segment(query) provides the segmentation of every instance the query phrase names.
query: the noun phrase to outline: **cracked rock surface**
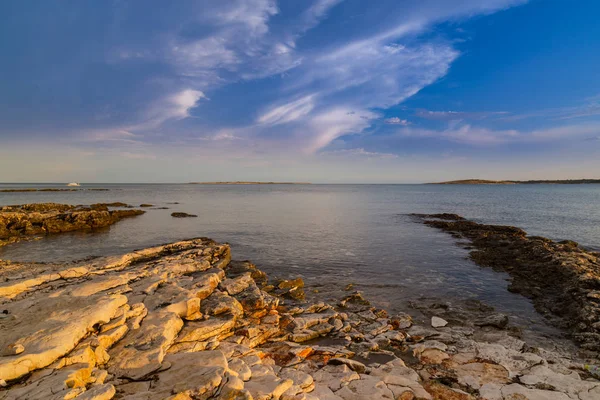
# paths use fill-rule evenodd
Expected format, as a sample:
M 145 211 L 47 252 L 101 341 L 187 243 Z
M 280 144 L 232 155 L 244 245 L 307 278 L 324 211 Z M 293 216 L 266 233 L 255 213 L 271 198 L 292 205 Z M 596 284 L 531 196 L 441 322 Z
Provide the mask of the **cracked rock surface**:
M 443 315 L 445 324 L 414 325 L 409 315 L 390 316 L 384 311 L 371 306 L 359 293 L 352 293 L 333 304 L 306 302 L 303 295 L 304 283 L 299 279 L 269 283 L 265 274 L 249 261 L 231 261 L 230 247 L 203 237 L 136 251 L 125 255 L 69 264 L 11 264 L 0 270 L 0 400 L 17 399 L 139 400 L 242 399 L 320 400 L 415 399 L 561 399 L 588 400 L 600 398 L 600 383 L 575 359 L 547 350 L 529 347 L 513 335 L 504 316 L 493 314 L 465 326 Z

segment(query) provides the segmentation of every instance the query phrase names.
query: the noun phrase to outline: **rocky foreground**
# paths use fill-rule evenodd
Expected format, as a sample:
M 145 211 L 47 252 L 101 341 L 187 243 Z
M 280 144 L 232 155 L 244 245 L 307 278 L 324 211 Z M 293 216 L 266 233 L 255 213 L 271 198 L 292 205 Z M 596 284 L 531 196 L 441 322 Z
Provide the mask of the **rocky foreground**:
M 508 289 L 532 299 L 537 310 L 561 328 L 570 332 L 572 336 L 583 348 L 600 352 L 600 253 L 587 251 L 572 241 L 555 242 L 546 238 L 528 235 L 522 229 L 509 226 L 487 225 L 475 223 L 455 214 L 420 215 L 425 219 L 425 224 L 441 229 L 458 237 L 468 239 L 474 249 L 469 255 L 477 264 L 509 273 L 512 279 Z
M 0 207 L 0 246 L 21 240 L 43 235 L 83 230 L 93 230 L 109 226 L 125 218 L 139 215 L 145 212 L 137 209 L 118 210 L 109 210 L 109 207 L 120 207 L 129 205 L 123 203 L 93 204 L 88 207 L 54 203 L 40 203 L 38 204 L 30 204 Z
M 250 262 L 231 261 L 230 248 L 207 239 L 195 239 L 138 251 L 121 256 L 65 265 L 47 264 L 24 264 L 5 262 L 0 268 L 0 382 L 0 399 L 86 399 L 172 400 L 209 399 L 353 400 L 366 399 L 566 399 L 589 400 L 600 398 L 600 384 L 590 373 L 590 368 L 560 354 L 529 346 L 507 331 L 508 317 L 492 313 L 480 319 L 462 323 L 433 316 L 428 326 L 415 326 L 407 314 L 392 316 L 368 303 L 359 293 L 352 293 L 334 305 L 305 303 L 302 279 L 272 282 Z

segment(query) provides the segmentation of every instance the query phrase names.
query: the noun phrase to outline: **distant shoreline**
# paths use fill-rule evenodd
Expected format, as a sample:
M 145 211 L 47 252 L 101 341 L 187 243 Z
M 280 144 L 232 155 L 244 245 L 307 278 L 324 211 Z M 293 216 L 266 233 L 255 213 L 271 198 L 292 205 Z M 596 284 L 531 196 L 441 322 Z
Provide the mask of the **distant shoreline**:
M 191 182 L 188 184 L 209 185 L 303 185 L 312 184 L 309 182 L 262 182 L 240 181 L 225 181 L 223 182 Z
M 426 184 L 449 185 L 467 184 L 470 185 L 499 185 L 522 184 L 600 184 L 600 179 L 579 179 L 557 180 L 530 180 L 526 181 L 506 180 L 501 180 L 497 181 L 493 180 L 471 179 L 467 179 L 463 180 L 456 180 L 452 181 L 440 182 L 426 183 Z

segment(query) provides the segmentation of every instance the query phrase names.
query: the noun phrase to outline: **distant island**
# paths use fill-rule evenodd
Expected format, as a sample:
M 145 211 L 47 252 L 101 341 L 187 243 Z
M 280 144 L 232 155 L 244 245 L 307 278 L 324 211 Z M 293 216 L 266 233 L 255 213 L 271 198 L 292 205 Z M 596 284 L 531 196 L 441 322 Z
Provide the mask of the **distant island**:
M 600 179 L 579 179 L 557 180 L 529 180 L 525 181 L 509 180 L 500 180 L 498 181 L 494 180 L 472 179 L 467 179 L 463 180 L 458 180 L 442 182 L 428 183 L 431 184 L 440 184 L 444 185 L 461 184 L 479 185 L 500 184 L 570 184 L 600 184 Z
M 190 182 L 190 184 L 213 185 L 276 185 L 274 184 L 283 185 L 302 185 L 311 184 L 308 182 L 261 182 L 255 181 L 257 182 L 251 181 L 225 181 L 221 182 Z

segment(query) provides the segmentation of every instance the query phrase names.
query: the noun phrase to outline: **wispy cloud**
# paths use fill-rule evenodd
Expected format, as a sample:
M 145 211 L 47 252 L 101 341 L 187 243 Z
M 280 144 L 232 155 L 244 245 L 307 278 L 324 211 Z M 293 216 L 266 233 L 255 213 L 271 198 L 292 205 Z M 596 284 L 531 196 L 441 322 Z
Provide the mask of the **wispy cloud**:
M 393 118 L 388 118 L 383 121 L 387 124 L 396 125 L 406 126 L 410 125 L 410 122 L 409 121 L 405 119 L 401 119 L 398 117 L 391 117 Z
M 123 157 L 128 159 L 139 160 L 154 160 L 157 158 L 154 154 L 140 153 L 136 153 L 124 151 L 125 152 L 118 153 Z
M 500 116 L 508 114 L 507 112 L 498 111 L 496 112 L 473 112 L 451 111 L 438 111 L 424 110 L 423 109 L 415 111 L 415 116 L 423 119 L 444 121 L 461 120 L 467 119 L 472 120 L 478 120 L 487 118 Z
M 444 130 L 405 128 L 398 131 L 397 135 L 408 137 L 435 138 L 443 139 L 463 144 L 481 146 L 489 146 L 516 143 L 554 142 L 558 141 L 575 139 L 584 140 L 590 137 L 589 135 L 600 133 L 600 123 L 598 124 L 588 124 L 572 125 L 542 129 L 528 130 L 518 130 L 514 129 L 506 130 L 491 129 L 467 124 Z
M 268 124 L 273 125 L 291 122 L 296 120 L 310 113 L 314 107 L 314 102 L 316 95 L 312 94 L 284 104 L 273 107 L 263 114 L 259 116 L 257 122 L 263 124 Z
M 387 159 L 394 159 L 399 157 L 397 154 L 368 151 L 363 148 L 355 148 L 351 149 L 344 149 L 320 152 L 319 155 L 324 156 L 330 156 L 351 157 L 349 158 L 358 157 L 364 158 Z

